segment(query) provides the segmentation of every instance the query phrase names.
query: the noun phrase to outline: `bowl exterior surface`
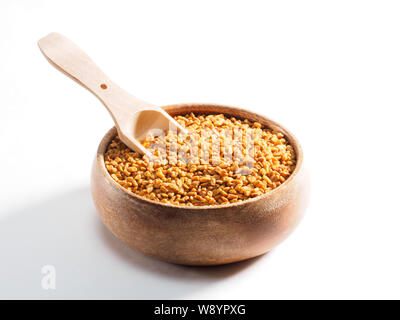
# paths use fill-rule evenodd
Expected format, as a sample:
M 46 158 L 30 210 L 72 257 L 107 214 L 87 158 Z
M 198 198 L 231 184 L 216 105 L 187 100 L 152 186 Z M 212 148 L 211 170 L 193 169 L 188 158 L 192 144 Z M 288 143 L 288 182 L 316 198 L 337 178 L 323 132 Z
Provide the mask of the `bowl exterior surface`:
M 241 203 L 223 206 L 191 207 L 165 205 L 146 200 L 128 192 L 111 179 L 104 166 L 104 153 L 110 141 L 116 134 L 115 128 L 111 129 L 102 140 L 93 164 L 91 187 L 94 203 L 103 222 L 112 233 L 123 242 L 143 253 L 169 262 L 187 265 L 215 265 L 240 261 L 266 253 L 286 238 L 298 224 L 304 213 L 308 202 L 309 192 L 308 175 L 304 169 L 301 149 L 294 137 L 279 125 L 263 117 L 244 110 L 228 107 L 213 105 L 186 104 L 164 107 L 171 115 L 182 114 L 191 111 L 209 113 L 216 112 L 229 114 L 260 122 L 283 132 L 295 148 L 298 159 L 298 165 L 294 173 L 284 184 L 267 194 Z

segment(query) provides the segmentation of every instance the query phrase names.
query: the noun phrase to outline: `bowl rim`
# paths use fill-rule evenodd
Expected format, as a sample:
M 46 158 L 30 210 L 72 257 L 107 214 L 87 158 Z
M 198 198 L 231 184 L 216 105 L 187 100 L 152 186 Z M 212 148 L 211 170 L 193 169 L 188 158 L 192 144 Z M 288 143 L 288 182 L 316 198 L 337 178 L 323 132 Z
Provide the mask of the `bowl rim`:
M 152 205 L 184 210 L 198 210 L 223 209 L 244 206 L 251 203 L 270 198 L 278 192 L 280 192 L 293 183 L 294 179 L 302 168 L 303 166 L 303 150 L 297 138 L 288 130 L 286 128 L 275 121 L 261 114 L 250 111 L 250 110 L 229 105 L 225 105 L 212 103 L 194 103 L 182 103 L 166 105 L 161 107 L 167 111 L 169 110 L 189 108 L 202 108 L 211 107 L 221 109 L 221 112 L 207 112 L 210 114 L 222 113 L 223 114 L 233 116 L 228 111 L 236 110 L 236 112 L 249 114 L 255 117 L 261 118 L 265 122 L 273 126 L 275 130 L 283 133 L 295 150 L 296 156 L 296 165 L 294 170 L 287 180 L 284 181 L 281 185 L 270 191 L 253 198 L 248 199 L 240 202 L 215 205 L 189 206 L 172 204 L 159 202 L 142 197 L 124 188 L 112 179 L 105 166 L 104 155 L 111 140 L 118 134 L 115 126 L 110 129 L 103 137 L 98 147 L 96 155 L 96 160 L 103 174 L 109 183 L 121 191 L 128 196 L 145 203 Z M 270 126 L 264 124 L 267 128 Z M 234 117 L 240 118 L 238 115 Z M 179 112 L 176 113 L 178 116 Z

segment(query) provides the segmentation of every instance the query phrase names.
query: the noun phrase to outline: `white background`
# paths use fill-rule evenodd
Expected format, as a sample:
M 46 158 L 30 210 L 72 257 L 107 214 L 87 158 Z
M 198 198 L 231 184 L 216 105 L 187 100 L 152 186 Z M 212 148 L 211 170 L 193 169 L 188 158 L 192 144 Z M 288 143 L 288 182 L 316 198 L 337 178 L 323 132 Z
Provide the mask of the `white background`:
M 400 95 L 400 3 L 396 1 L 39 1 L 15 1 L 1 0 L 0 6 L 0 298 L 218 298 L 222 299 L 259 298 L 400 298 L 399 119 Z M 138 97 L 158 105 L 186 102 L 211 102 L 241 106 L 263 114 L 281 123 L 294 133 L 302 143 L 312 180 L 312 195 L 305 219 L 291 237 L 267 255 L 244 263 L 212 268 L 191 268 L 167 264 L 144 256 L 120 243 L 102 225 L 92 203 L 89 187 L 91 163 L 100 139 L 113 124 L 105 108 L 87 91 L 49 65 L 37 48 L 37 40 L 52 31 L 63 33 L 83 48 L 116 83 Z M 57 290 L 43 290 L 40 285 L 42 265 L 55 265 L 57 273 Z

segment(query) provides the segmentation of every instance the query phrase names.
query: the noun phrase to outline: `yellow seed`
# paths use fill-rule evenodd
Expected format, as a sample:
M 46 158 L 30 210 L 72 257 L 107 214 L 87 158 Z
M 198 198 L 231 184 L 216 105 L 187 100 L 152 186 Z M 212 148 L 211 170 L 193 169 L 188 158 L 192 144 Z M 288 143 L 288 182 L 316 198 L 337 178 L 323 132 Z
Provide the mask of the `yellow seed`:
M 190 132 L 190 137 L 185 137 L 172 131 L 167 131 L 164 137 L 149 136 L 141 142 L 147 149 L 156 144 L 160 146 L 173 147 L 170 152 L 164 153 L 160 148 L 153 162 L 126 147 L 117 136 L 110 143 L 104 156 L 104 164 L 112 179 L 128 190 L 154 201 L 173 204 L 190 206 L 234 203 L 258 196 L 279 186 L 289 177 L 295 168 L 296 162 L 296 155 L 294 149 L 282 133 L 265 128 L 261 123 L 238 119 L 221 114 L 215 115 L 204 115 L 184 114 L 174 118 Z M 249 132 L 254 136 L 254 149 L 248 149 L 246 137 Z M 207 138 L 200 135 L 203 129 L 210 130 Z M 188 163 L 183 156 L 187 157 L 194 155 Z M 234 132 L 241 132 L 235 136 Z M 196 142 L 200 144 L 187 144 Z

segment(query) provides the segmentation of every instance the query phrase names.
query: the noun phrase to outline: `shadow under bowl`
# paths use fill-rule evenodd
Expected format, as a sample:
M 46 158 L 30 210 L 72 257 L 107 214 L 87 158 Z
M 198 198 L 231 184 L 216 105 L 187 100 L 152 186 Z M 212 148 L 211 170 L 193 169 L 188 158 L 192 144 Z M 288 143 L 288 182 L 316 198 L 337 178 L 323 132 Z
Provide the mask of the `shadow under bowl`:
M 110 142 L 118 134 L 113 127 L 104 137 L 99 146 L 92 170 L 91 187 L 94 203 L 103 222 L 110 231 L 123 242 L 143 253 L 168 262 L 186 265 L 214 265 L 231 263 L 251 258 L 268 252 L 286 238 L 295 228 L 304 214 L 308 201 L 309 190 L 308 185 L 308 176 L 304 168 L 302 149 L 294 136 L 279 124 L 265 117 L 246 110 L 233 107 L 209 104 L 189 104 L 166 105 L 164 109 L 172 116 L 189 113 L 222 114 L 261 123 L 269 128 L 283 133 L 296 152 L 296 166 L 294 171 L 284 183 L 275 189 L 260 196 L 239 203 L 193 207 L 164 204 L 143 198 L 125 189 L 113 180 L 105 168 L 104 155 Z

